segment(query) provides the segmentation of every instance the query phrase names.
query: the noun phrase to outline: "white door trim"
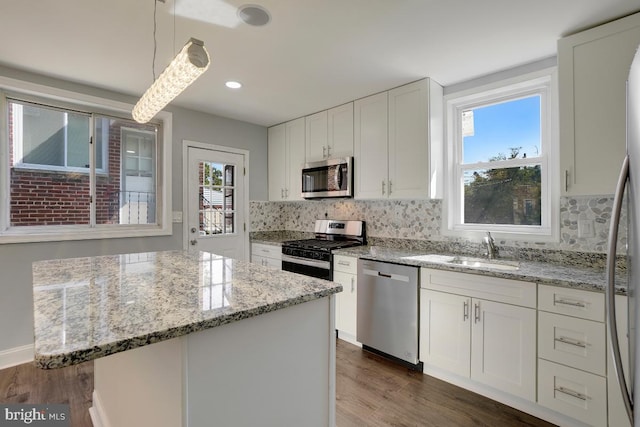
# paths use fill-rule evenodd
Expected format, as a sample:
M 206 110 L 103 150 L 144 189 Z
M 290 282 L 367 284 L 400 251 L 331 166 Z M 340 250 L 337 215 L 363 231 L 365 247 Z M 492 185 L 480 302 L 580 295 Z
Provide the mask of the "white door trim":
M 195 148 L 230 153 L 243 156 L 244 160 L 244 200 L 242 200 L 246 227 L 244 233 L 245 244 L 244 255 L 245 259 L 249 260 L 250 249 L 249 238 L 250 227 L 249 206 L 249 151 L 242 149 L 211 144 L 183 139 L 182 144 L 183 190 L 182 188 L 183 202 L 182 206 L 183 218 L 182 226 L 183 230 L 183 249 L 188 251 L 189 234 L 188 225 L 185 216 L 188 212 L 188 186 L 189 182 L 188 171 L 188 152 L 189 148 Z

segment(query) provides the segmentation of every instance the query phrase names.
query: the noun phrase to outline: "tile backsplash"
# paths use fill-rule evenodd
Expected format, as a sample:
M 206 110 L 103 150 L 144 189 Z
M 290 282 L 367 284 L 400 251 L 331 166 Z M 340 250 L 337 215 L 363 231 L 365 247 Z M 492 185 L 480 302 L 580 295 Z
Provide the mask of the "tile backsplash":
M 457 241 L 461 239 L 441 235 L 442 200 L 375 200 L 329 199 L 291 202 L 266 202 L 254 201 L 250 203 L 251 231 L 275 231 L 284 230 L 306 232 L 313 232 L 314 220 L 324 218 L 365 220 L 367 224 L 367 233 L 369 237 L 438 241 Z M 500 240 L 499 245 L 523 248 L 530 248 L 605 253 L 613 204 L 613 196 L 589 196 L 585 197 L 561 197 L 560 202 L 560 242 L 526 242 L 514 240 Z M 626 219 L 623 211 L 619 242 L 619 246 L 626 245 Z M 593 230 L 591 237 L 579 237 L 579 221 Z

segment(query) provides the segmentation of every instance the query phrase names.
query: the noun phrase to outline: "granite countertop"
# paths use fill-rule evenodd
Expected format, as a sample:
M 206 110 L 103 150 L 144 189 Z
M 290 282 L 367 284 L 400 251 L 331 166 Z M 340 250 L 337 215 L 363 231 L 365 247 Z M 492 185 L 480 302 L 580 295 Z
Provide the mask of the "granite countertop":
M 582 267 L 566 266 L 543 262 L 505 260 L 499 259 L 494 262 L 515 265 L 519 268 L 512 270 L 505 270 L 490 268 L 471 267 L 443 262 L 426 261 L 411 258 L 418 256 L 425 255 L 425 252 L 389 248 L 377 246 L 361 246 L 333 251 L 336 254 L 353 256 L 363 259 L 380 261 L 459 272 L 476 274 L 515 280 L 527 281 L 556 286 L 576 288 L 591 291 L 603 292 L 606 284 L 606 273 L 601 269 L 591 269 Z M 616 281 L 616 293 L 626 294 L 626 277 L 621 273 Z M 455 254 L 437 254 L 449 259 L 458 256 Z
M 506 270 L 472 267 L 442 262 L 432 262 L 410 258 L 417 256 L 431 254 L 453 257 L 461 255 L 457 253 L 424 248 L 414 248 L 406 241 L 402 241 L 407 247 L 400 248 L 381 245 L 371 245 L 335 250 L 334 254 L 353 256 L 358 258 L 452 271 L 540 283 L 556 286 L 567 287 L 599 292 L 603 292 L 606 285 L 606 273 L 604 267 L 589 268 L 582 265 L 565 265 L 554 262 L 546 262 L 542 260 L 512 260 L 499 258 L 496 262 L 517 263 L 519 268 L 515 270 Z M 252 239 L 252 243 L 279 245 L 284 241 L 296 238 L 286 232 L 278 233 L 257 233 Z M 623 270 L 616 275 L 616 293 L 623 294 L 627 293 L 626 274 Z M 569 253 L 565 258 L 573 262 L 578 254 Z M 563 258 L 556 255 L 555 258 Z M 584 264 L 589 264 L 588 260 Z
M 166 251 L 33 262 L 35 362 L 39 368 L 50 369 L 71 365 L 248 318 L 327 296 L 343 290 L 339 284 L 231 259 L 205 252 L 190 254 L 180 251 Z

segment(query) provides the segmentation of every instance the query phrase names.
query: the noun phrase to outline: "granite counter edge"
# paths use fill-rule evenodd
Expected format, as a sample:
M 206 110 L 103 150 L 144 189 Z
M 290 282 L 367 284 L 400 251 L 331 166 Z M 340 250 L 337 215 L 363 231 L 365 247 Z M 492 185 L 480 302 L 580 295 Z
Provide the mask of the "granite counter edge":
M 333 287 L 279 301 L 244 310 L 222 315 L 217 317 L 175 327 L 109 343 L 98 345 L 88 348 L 53 354 L 40 354 L 36 347 L 34 357 L 34 365 L 41 369 L 56 369 L 74 365 L 125 351 L 131 350 L 148 345 L 187 335 L 193 333 L 221 326 L 300 304 L 327 297 L 342 292 L 343 287 L 336 283 Z

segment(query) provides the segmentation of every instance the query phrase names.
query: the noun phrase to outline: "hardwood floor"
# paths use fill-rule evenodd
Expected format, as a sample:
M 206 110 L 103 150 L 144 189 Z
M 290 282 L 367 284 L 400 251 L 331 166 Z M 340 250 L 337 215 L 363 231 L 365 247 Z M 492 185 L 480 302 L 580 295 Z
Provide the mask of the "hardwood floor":
M 93 361 L 81 364 L 61 369 L 45 370 L 35 368 L 33 364 L 29 363 L 5 369 L 0 371 L 0 403 L 65 404 L 70 404 L 70 427 L 92 427 L 88 411 L 91 403 L 93 388 Z
M 468 426 L 514 427 L 521 426 L 553 426 L 536 418 L 473 393 L 428 376 L 412 371 L 389 362 L 338 339 L 337 350 L 337 427 L 364 426 L 432 426 L 445 427 Z M 91 394 L 93 390 L 93 362 L 89 362 L 66 368 L 46 371 L 35 368 L 31 363 L 0 370 L 0 403 L 69 403 L 71 408 L 71 427 L 92 427 L 87 408 L 91 407 Z
M 436 426 L 440 427 L 473 426 L 509 427 L 524 426 L 554 426 L 544 421 L 479 395 L 418 372 L 413 371 L 392 363 L 341 340 L 337 340 L 337 378 L 336 382 L 337 408 L 336 422 L 338 427 L 364 426 Z

